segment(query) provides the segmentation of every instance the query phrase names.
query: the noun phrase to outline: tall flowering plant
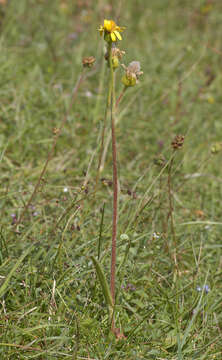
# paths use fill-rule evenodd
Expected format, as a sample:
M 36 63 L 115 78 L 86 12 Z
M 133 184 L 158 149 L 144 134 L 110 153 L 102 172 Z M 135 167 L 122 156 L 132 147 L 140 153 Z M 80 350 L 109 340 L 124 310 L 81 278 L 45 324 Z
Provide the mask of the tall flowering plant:
M 109 71 L 109 82 L 107 94 L 107 103 L 104 121 L 104 125 L 106 122 L 107 114 L 110 113 L 112 149 L 112 159 L 113 181 L 113 204 L 112 227 L 111 265 L 110 280 L 110 290 L 108 287 L 105 277 L 99 264 L 96 259 L 92 257 L 103 291 L 107 304 L 111 309 L 112 331 L 120 338 L 119 330 L 115 328 L 115 316 L 114 312 L 115 306 L 115 296 L 116 260 L 116 244 L 117 236 L 118 214 L 118 182 L 117 159 L 116 130 L 115 131 L 116 113 L 116 109 L 127 88 L 136 85 L 138 82 L 139 77 L 142 73 L 139 62 L 135 61 L 131 62 L 128 67 L 122 64 L 122 66 L 125 72 L 122 78 L 122 83 L 124 87 L 116 102 L 115 95 L 115 70 L 119 67 L 121 58 L 126 53 L 119 49 L 116 45 L 118 41 L 122 40 L 122 35 L 120 34 L 124 31 L 125 27 L 120 27 L 112 20 L 105 20 L 102 26 L 101 24 L 98 30 L 106 43 L 106 51 L 105 58 L 107 62 Z M 102 141 L 102 149 L 103 151 L 104 137 L 104 132 L 103 130 Z M 100 157 L 98 169 L 100 169 L 101 161 L 101 157 Z

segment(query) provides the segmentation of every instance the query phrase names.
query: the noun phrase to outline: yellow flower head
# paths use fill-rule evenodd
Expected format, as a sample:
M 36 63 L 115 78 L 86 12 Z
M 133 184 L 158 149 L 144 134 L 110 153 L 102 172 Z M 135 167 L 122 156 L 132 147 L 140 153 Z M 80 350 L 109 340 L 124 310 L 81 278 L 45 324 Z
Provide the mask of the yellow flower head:
M 121 32 L 126 28 L 117 26 L 115 22 L 112 20 L 106 20 L 105 18 L 104 22 L 104 26 L 100 25 L 99 31 L 101 36 L 102 36 L 104 32 L 104 39 L 108 42 L 115 42 L 118 40 L 122 40 L 122 38 L 120 32 Z

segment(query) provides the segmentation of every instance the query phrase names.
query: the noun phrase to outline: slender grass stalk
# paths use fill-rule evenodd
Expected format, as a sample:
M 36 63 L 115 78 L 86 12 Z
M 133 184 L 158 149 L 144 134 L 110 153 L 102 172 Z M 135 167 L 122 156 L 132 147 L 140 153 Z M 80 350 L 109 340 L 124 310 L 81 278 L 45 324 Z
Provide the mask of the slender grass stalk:
M 105 207 L 105 203 L 103 203 L 102 212 L 101 220 L 100 225 L 99 235 L 98 244 L 98 254 L 97 256 L 99 262 L 101 252 L 101 248 L 102 236 L 103 225 L 104 219 Z
M 101 165 L 100 167 L 100 171 L 101 173 L 104 168 L 104 166 L 108 150 L 111 139 L 111 131 L 110 131 L 107 137 L 106 142 L 104 146 L 104 150 L 102 156 Z M 138 96 L 138 92 L 134 97 L 133 100 L 129 101 L 124 107 L 124 109 L 120 112 L 122 113 L 118 113 L 118 119 L 116 119 L 116 123 L 121 120 L 121 119 L 130 107 L 135 101 Z M 116 107 L 117 109 L 117 104 Z M 118 102 L 118 99 L 117 100 Z
M 168 192 L 169 208 L 168 219 L 170 218 L 171 233 L 173 240 L 173 249 L 174 247 L 173 259 L 175 264 L 176 270 L 178 265 L 177 263 L 176 245 L 176 238 L 174 222 L 174 216 L 173 211 L 174 213 L 172 194 L 172 169 L 174 158 L 174 156 L 172 156 L 169 164 L 168 175 Z M 175 275 L 176 277 L 176 273 L 175 271 Z M 172 154 L 175 155 L 175 154 L 176 153 Z
M 35 245 L 31 245 L 31 246 L 27 248 L 24 252 L 19 258 L 12 268 L 10 272 L 8 274 L 3 284 L 1 285 L 0 290 L 0 297 L 2 297 L 5 293 L 7 291 L 8 285 L 10 282 L 11 278 L 14 274 L 27 255 L 33 250 L 34 246 Z
M 103 94 L 105 80 L 105 76 L 106 64 L 104 57 L 102 60 L 101 67 L 99 85 L 98 90 L 97 97 L 93 114 L 93 122 L 95 126 L 96 124 L 98 119 L 98 115 L 100 112 L 101 103 L 103 98 L 102 94 Z M 102 48 L 103 45 L 104 44 L 101 44 L 101 48 Z M 101 50 L 100 48 L 101 52 L 102 52 L 102 49 Z
M 97 189 L 100 174 L 101 170 L 102 159 L 102 155 L 104 151 L 104 145 L 105 135 L 107 124 L 107 119 L 109 108 L 110 108 L 112 92 L 112 86 L 111 82 L 109 82 L 109 86 L 107 98 L 106 107 L 103 122 L 102 132 L 101 137 L 101 145 L 100 149 L 99 158 L 97 169 L 96 183 L 95 188 L 95 194 Z M 110 50 L 108 47 L 108 50 L 112 56 L 112 51 L 111 44 L 110 46 Z
M 175 231 L 174 222 L 173 213 L 174 209 L 173 208 L 172 191 L 172 179 L 171 175 L 172 173 L 172 169 L 174 157 L 172 157 L 169 164 L 168 175 L 168 191 L 169 207 L 168 220 L 170 217 L 171 227 L 171 231 L 174 243 L 175 246 L 176 244 L 176 240 Z
M 104 165 L 103 165 L 105 160 L 103 159 L 106 155 L 107 150 L 107 146 L 104 146 L 105 135 L 107 124 L 107 117 L 109 106 L 110 108 L 111 95 L 110 90 L 111 92 L 111 88 L 109 88 L 109 91 L 107 99 L 107 103 L 104 117 L 102 133 L 101 138 L 101 147 L 100 151 L 98 164 L 97 171 L 96 183 L 96 187 L 97 189 L 98 179 L 99 181 L 99 176 L 104 167 Z M 116 101 L 115 106 L 115 108 L 116 110 L 119 105 L 119 104 L 123 97 L 127 89 L 127 87 L 125 86 Z M 110 139 L 108 136 L 108 144 L 109 146 L 109 141 Z M 105 156 L 104 154 L 105 152 Z
M 85 73 L 85 69 L 83 68 L 82 72 L 79 77 L 75 86 L 72 94 L 72 98 L 68 109 L 62 121 L 60 128 L 56 131 L 51 149 L 48 154 L 46 161 L 40 174 L 37 182 L 31 195 L 29 199 L 25 205 L 23 210 L 20 216 L 15 224 L 16 229 L 23 219 L 25 214 L 27 210 L 31 204 L 38 190 L 49 163 L 53 156 L 57 142 L 57 141 L 62 130 L 63 129 L 71 110 L 76 98 L 79 89 L 82 82 L 83 82 Z
M 162 167 L 162 168 L 157 176 L 156 176 L 147 189 L 144 193 L 137 206 L 133 213 L 129 219 L 127 226 L 125 230 L 127 232 L 135 222 L 142 213 L 142 212 L 145 208 L 147 204 L 147 202 L 145 202 L 145 207 L 144 205 L 144 201 L 147 197 L 151 190 L 156 184 L 158 180 L 168 166 L 171 159 Z
M 101 168 L 102 159 L 102 155 L 104 151 L 104 142 L 106 129 L 107 123 L 107 118 L 109 103 L 109 95 L 108 93 L 107 103 L 105 111 L 105 115 L 104 116 L 102 132 L 101 137 L 101 143 L 99 157 L 97 169 L 96 183 L 95 188 L 95 192 L 96 194 L 99 179 Z

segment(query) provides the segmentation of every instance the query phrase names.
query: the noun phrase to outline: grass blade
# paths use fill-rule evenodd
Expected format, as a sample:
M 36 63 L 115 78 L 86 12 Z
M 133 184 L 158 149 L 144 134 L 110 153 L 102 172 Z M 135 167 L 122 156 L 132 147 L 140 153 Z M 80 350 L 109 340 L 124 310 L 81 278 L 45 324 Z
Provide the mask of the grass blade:
M 102 290 L 107 306 L 109 310 L 109 314 L 111 315 L 111 309 L 113 309 L 113 303 L 110 291 L 105 275 L 101 266 L 94 256 L 91 256 L 91 258 L 95 267 L 96 271 Z
M 0 288 L 0 297 L 2 297 L 6 291 L 7 289 L 8 284 L 11 278 L 17 269 L 23 261 L 28 254 L 30 253 L 33 248 L 34 245 L 32 245 L 24 252 L 15 264 L 9 273 L 4 282 Z

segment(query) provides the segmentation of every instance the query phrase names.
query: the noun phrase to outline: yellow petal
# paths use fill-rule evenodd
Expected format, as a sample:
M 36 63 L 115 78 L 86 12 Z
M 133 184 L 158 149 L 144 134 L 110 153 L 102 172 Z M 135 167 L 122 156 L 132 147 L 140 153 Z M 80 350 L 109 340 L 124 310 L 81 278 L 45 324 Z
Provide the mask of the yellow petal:
M 115 29 L 115 31 L 123 32 L 126 28 L 124 27 L 116 26 Z
M 111 39 L 114 43 L 116 40 L 116 36 L 115 32 L 111 32 Z
M 110 20 L 110 24 L 111 28 L 110 30 L 111 32 L 115 30 L 116 28 L 116 23 L 112 20 Z
M 114 31 L 114 33 L 118 39 L 118 40 L 122 40 L 122 38 L 119 32 L 118 31 Z
M 105 18 L 104 23 L 104 29 L 109 32 L 111 31 L 112 25 L 111 21 L 110 20 L 106 20 Z

